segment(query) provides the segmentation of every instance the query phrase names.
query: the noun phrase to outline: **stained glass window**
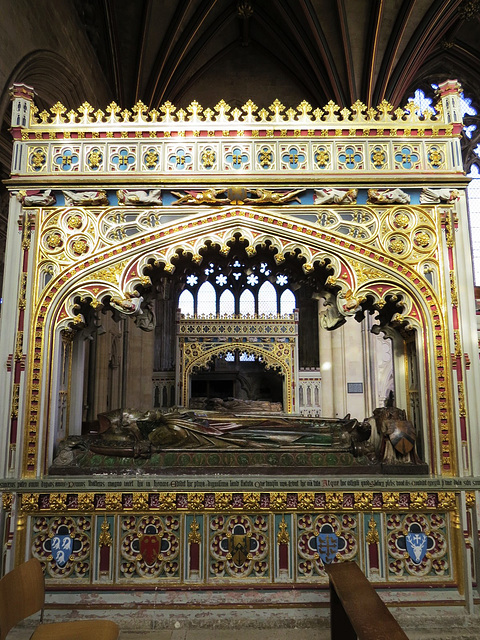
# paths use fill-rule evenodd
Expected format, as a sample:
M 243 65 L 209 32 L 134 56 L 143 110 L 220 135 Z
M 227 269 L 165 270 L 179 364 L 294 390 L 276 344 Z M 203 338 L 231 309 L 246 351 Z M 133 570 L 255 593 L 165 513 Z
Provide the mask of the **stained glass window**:
M 197 297 L 197 315 L 207 315 L 216 314 L 216 298 L 217 298 L 215 289 L 211 283 L 207 281 L 202 284 L 198 290 Z
M 295 296 L 290 289 L 286 289 L 282 294 L 280 298 L 280 314 L 283 315 L 289 314 L 293 314 L 296 304 Z
M 239 311 L 240 315 L 255 315 L 255 299 L 252 291 L 247 289 L 248 290 L 244 290 L 240 297 L 239 304 Z
M 192 294 L 189 290 L 185 290 L 179 295 L 178 307 L 183 315 L 187 315 L 194 316 L 194 298 Z

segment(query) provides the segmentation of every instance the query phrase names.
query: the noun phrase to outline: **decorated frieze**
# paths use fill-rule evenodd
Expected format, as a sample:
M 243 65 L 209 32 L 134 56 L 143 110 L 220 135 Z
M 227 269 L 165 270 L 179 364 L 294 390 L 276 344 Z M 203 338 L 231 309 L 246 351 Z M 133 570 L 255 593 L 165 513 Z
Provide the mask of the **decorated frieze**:
M 315 174 L 321 179 L 322 174 L 335 173 L 354 173 L 358 171 L 380 174 L 396 172 L 407 175 L 424 171 L 446 172 L 453 162 L 449 145 L 445 142 L 430 143 L 425 138 L 415 144 L 386 141 L 381 145 L 362 140 L 355 144 L 335 142 L 318 145 L 313 138 L 306 137 L 301 145 L 296 138 L 293 144 L 272 141 L 267 146 L 261 143 L 247 142 L 241 137 L 235 145 L 222 140 L 215 145 L 203 146 L 193 137 L 189 145 L 183 136 L 177 145 L 159 140 L 154 146 L 135 141 L 128 145 L 120 145 L 106 142 L 93 147 L 88 144 L 55 146 L 36 141 L 21 141 L 26 148 L 25 164 L 19 167 L 21 173 L 28 175 L 96 175 L 115 174 L 127 176 L 132 173 L 152 176 L 162 174 L 171 178 L 175 177 L 212 174 L 230 176 L 249 174 L 265 175 L 274 173 Z
M 435 212 L 431 206 L 354 204 L 347 206 L 313 206 L 307 200 L 298 213 L 292 209 L 283 215 L 265 216 L 266 221 L 289 228 L 299 228 L 298 221 L 313 222 L 313 226 L 327 232 L 380 250 L 410 265 L 420 264 L 433 257 L 437 260 L 438 238 L 437 225 Z M 174 232 L 185 226 L 180 223 L 185 214 L 171 208 L 137 206 L 128 208 L 119 206 L 99 207 L 71 205 L 43 209 L 38 221 L 40 237 L 39 258 L 65 266 L 85 259 L 106 248 L 121 244 L 152 231 L 165 234 Z M 194 248 L 193 259 L 201 261 L 200 246 L 198 239 Z M 275 259 L 281 261 L 287 246 L 279 246 Z M 239 214 L 239 210 L 230 208 L 223 216 L 231 218 Z M 173 215 L 179 224 L 167 225 Z M 222 242 L 223 251 L 229 252 L 228 245 Z M 197 225 L 197 220 L 190 220 L 189 226 Z M 169 254 L 174 255 L 176 247 L 172 247 Z M 122 197 L 138 197 L 126 194 Z M 254 251 L 254 247 L 248 247 L 248 251 Z
M 258 583 L 328 584 L 324 566 L 333 562 L 356 560 L 370 580 L 384 584 L 454 583 L 458 526 L 459 495 L 454 491 L 422 491 L 232 492 L 134 492 L 127 493 L 69 493 L 3 494 L 3 507 L 9 513 L 18 498 L 17 511 L 27 524 L 17 542 L 44 564 L 47 584 L 146 584 L 153 578 L 165 584 L 236 584 L 239 580 Z M 466 508 L 475 508 L 475 493 L 470 491 L 466 495 Z
M 420 491 L 354 492 L 284 492 L 280 491 L 272 492 L 200 492 L 183 492 L 78 493 L 28 493 L 20 494 L 20 508 L 23 513 L 62 512 L 114 512 L 163 511 L 167 512 L 182 511 L 208 511 L 219 510 L 233 512 L 252 510 L 280 512 L 313 509 L 324 512 L 355 511 L 392 511 L 455 510 L 457 505 L 455 492 L 448 491 L 438 492 Z M 4 508 L 11 507 L 11 500 L 4 503 Z
M 98 513 L 36 513 L 28 516 L 28 534 L 25 539 L 28 554 L 38 558 L 44 566 L 47 584 L 101 584 L 105 585 L 126 584 L 144 586 L 154 579 L 158 584 L 238 584 L 246 581 L 255 584 L 328 584 L 325 568 L 328 564 L 353 560 L 360 564 L 369 579 L 381 584 L 450 582 L 453 586 L 455 554 L 455 520 L 448 511 L 363 512 L 339 510 L 332 512 L 310 509 L 289 512 L 285 509 L 276 513 L 259 510 L 258 506 L 234 511 L 156 512 Z
M 205 338 L 209 335 L 212 339 L 229 335 L 238 336 L 251 335 L 282 336 L 295 335 L 298 331 L 297 321 L 299 320 L 293 316 L 289 317 L 280 317 L 256 316 L 249 318 L 244 316 L 219 318 L 215 316 L 211 317 L 206 317 L 202 316 L 200 324 L 196 318 L 180 317 L 178 324 L 177 333 L 183 336 L 187 342 L 191 335 L 196 342 L 199 339 L 194 337 L 200 335 Z

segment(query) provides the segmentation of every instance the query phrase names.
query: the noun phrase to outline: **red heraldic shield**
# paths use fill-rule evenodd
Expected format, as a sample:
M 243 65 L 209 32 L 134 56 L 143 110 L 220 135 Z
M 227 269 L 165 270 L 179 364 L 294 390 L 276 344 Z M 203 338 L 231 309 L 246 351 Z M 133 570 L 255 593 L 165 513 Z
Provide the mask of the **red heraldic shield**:
M 140 553 L 142 557 L 146 564 L 150 566 L 154 564 L 158 557 L 160 550 L 160 537 L 157 535 L 152 535 L 144 534 L 140 539 Z

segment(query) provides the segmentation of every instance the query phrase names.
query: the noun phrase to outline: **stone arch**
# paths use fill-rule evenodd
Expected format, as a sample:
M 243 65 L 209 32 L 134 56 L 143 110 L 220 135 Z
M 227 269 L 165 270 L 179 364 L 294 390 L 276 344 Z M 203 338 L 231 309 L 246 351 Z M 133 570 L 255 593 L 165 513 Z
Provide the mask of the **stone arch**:
M 301 246 L 302 268 L 305 274 L 315 268 L 315 264 L 329 264 L 332 274 L 328 284 L 337 292 L 338 313 L 349 316 L 371 310 L 381 312 L 400 292 L 402 307 L 394 321 L 401 327 L 411 326 L 421 330 L 425 336 L 425 368 L 429 370 L 428 389 L 431 398 L 440 398 L 430 402 L 428 423 L 431 437 L 439 441 L 439 433 L 442 428 L 442 443 L 451 439 L 451 407 L 443 401 L 450 383 L 450 374 L 444 365 L 443 354 L 448 353 L 447 334 L 444 330 L 440 304 L 434 290 L 422 275 L 378 249 L 367 249 L 353 239 L 346 242 L 311 223 L 279 219 L 245 208 L 233 209 L 190 215 L 177 223 L 167 223 L 156 229 L 139 233 L 122 246 L 113 242 L 84 257 L 63 266 L 45 286 L 33 310 L 32 333 L 35 337 L 32 365 L 29 370 L 29 396 L 26 404 L 30 412 L 25 416 L 27 439 L 24 461 L 26 476 L 36 469 L 39 439 L 45 437 L 44 411 L 39 411 L 39 405 L 48 400 L 36 391 L 42 384 L 42 375 L 49 372 L 50 362 L 45 356 L 52 347 L 60 330 L 75 328 L 78 311 L 73 303 L 80 290 L 88 304 L 95 308 L 108 296 L 133 300 L 151 285 L 149 266 L 155 263 L 165 265 L 167 271 L 175 271 L 172 247 L 189 252 L 193 258 L 199 237 L 216 239 L 221 249 L 239 232 L 251 238 L 253 251 L 271 236 L 284 247 Z M 387 322 L 393 319 L 384 313 Z
M 277 354 L 265 347 L 241 342 L 229 342 L 214 346 L 210 346 L 203 350 L 199 349 L 200 353 L 185 362 L 182 362 L 182 369 L 183 373 L 182 380 L 181 398 L 180 398 L 182 406 L 187 406 L 188 398 L 189 379 L 194 370 L 205 367 L 211 362 L 213 358 L 228 351 L 244 351 L 257 357 L 261 357 L 265 364 L 265 369 L 279 369 L 284 377 L 283 393 L 284 401 L 284 410 L 289 414 L 292 410 L 292 393 L 291 393 L 293 378 L 292 362 L 293 356 L 290 350 L 277 353 Z
M 131 299 L 139 296 L 139 291 L 146 290 L 152 284 L 148 274 L 153 264 L 163 265 L 166 272 L 175 272 L 175 258 L 180 250 L 190 254 L 193 262 L 202 261 L 202 257 L 198 252 L 209 239 L 224 252 L 228 252 L 228 243 L 240 232 L 247 242 L 246 253 L 254 254 L 270 236 L 273 240 L 272 246 L 277 252 L 274 257 L 276 261 L 283 260 L 286 253 L 292 253 L 298 248 L 297 257 L 303 260 L 303 272 L 308 273 L 318 265 L 326 264 L 331 273 L 327 284 L 337 291 L 337 302 L 340 311 L 344 316 L 355 315 L 361 306 L 364 310 L 368 307 L 379 308 L 385 305 L 387 291 L 390 296 L 398 295 L 402 302 L 402 315 L 406 318 L 412 310 L 418 321 L 418 303 L 414 306 L 412 296 L 418 296 L 416 290 L 410 288 L 398 266 L 391 260 L 380 266 L 373 257 L 360 256 L 356 247 L 339 249 L 335 244 L 331 245 L 323 238 L 319 239 L 299 233 L 276 228 L 256 233 L 257 229 L 243 227 L 237 219 L 230 228 L 225 228 L 225 219 L 223 215 L 214 233 L 202 233 L 199 241 L 200 229 L 196 226 L 194 236 L 189 225 L 172 242 L 160 241 L 150 234 L 146 242 L 142 239 L 128 251 L 119 252 L 113 249 L 107 253 L 102 249 L 93 254 L 73 270 L 68 269 L 68 278 L 62 277 L 62 272 L 55 274 L 44 289 L 44 297 L 50 302 L 59 300 L 60 288 L 63 292 L 63 307 L 56 320 L 66 328 L 77 316 L 73 299 L 74 295 L 92 299 L 92 306 L 102 304 L 106 297 Z M 433 293 L 427 281 L 423 283 L 423 290 Z M 282 258 L 277 258 L 279 246 L 285 247 Z M 99 268 L 98 262 L 103 264 L 104 268 Z M 422 278 L 415 275 L 416 281 Z

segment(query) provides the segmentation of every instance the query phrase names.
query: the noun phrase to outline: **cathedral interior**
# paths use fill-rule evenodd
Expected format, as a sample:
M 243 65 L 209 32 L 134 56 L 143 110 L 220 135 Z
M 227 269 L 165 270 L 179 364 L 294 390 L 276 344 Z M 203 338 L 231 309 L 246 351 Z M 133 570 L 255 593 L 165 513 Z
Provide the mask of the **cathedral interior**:
M 480 373 L 474 267 L 476 196 L 469 184 L 480 172 L 480 0 L 138 0 L 129 4 L 105 0 L 0 1 L 2 32 L 0 43 L 0 403 L 1 573 L 35 556 L 44 566 L 49 613 L 62 620 L 65 601 L 88 619 L 90 599 L 97 598 L 95 613 L 136 625 L 142 611 L 152 628 L 168 624 L 159 612 L 175 605 L 186 623 L 195 625 L 195 612 L 207 608 L 215 625 L 215 612 L 241 604 L 254 610 L 328 611 L 327 564 L 354 560 L 403 623 L 450 614 L 473 626 L 479 615 Z

